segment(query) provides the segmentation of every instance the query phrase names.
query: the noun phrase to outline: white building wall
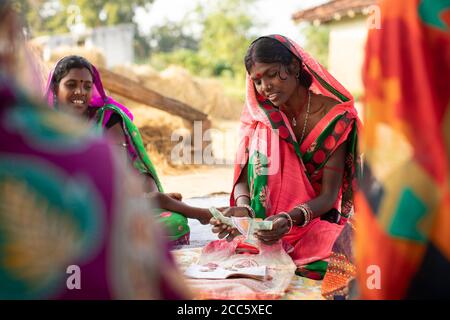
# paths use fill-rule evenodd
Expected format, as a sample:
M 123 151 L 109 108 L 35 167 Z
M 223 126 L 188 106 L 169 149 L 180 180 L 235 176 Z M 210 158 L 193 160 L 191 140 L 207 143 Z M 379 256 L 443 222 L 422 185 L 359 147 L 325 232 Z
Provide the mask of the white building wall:
M 106 60 L 107 67 L 113 67 L 117 65 L 129 64 L 134 62 L 134 26 L 131 24 L 123 24 L 115 26 L 98 28 L 78 34 L 65 34 L 38 38 L 36 42 L 41 43 L 43 50 L 43 57 L 45 61 L 49 61 L 52 51 L 60 47 L 75 47 L 78 45 L 83 45 L 87 48 L 95 47 L 101 50 Z
M 86 45 L 92 45 L 96 47 L 101 48 L 105 56 L 107 64 L 107 67 L 113 67 L 118 65 L 128 64 L 134 62 L 134 27 L 130 24 L 125 24 L 108 27 L 97 28 L 93 30 L 90 38 Z
M 362 76 L 362 68 L 364 60 L 365 49 L 365 45 L 367 37 L 367 32 L 366 19 L 362 17 L 344 21 L 334 22 L 330 24 L 329 50 L 328 64 L 330 73 L 348 89 L 352 94 L 361 94 L 363 91 Z

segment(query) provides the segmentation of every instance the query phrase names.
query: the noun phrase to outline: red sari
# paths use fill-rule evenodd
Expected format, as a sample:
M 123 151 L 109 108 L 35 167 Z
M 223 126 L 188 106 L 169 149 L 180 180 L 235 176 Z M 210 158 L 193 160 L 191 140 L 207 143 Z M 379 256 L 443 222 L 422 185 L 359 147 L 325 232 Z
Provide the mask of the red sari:
M 313 220 L 307 227 L 294 226 L 290 233 L 282 238 L 285 247 L 298 267 L 317 261 L 327 259 L 330 255 L 335 242 L 352 212 L 353 202 L 353 187 L 355 179 L 357 163 L 356 148 L 357 138 L 360 125 L 352 95 L 319 64 L 290 39 L 279 35 L 269 36 L 278 40 L 303 62 L 307 71 L 313 76 L 313 82 L 310 89 L 313 93 L 328 96 L 340 101 L 315 127 L 307 136 L 300 146 L 297 141 L 289 122 L 284 113 L 272 105 L 270 101 L 258 94 L 250 77 L 247 77 L 247 89 L 246 106 L 241 117 L 241 140 L 236 157 L 234 181 L 235 186 L 244 167 L 248 163 L 248 180 L 251 198 L 251 205 L 259 218 L 264 218 L 292 210 L 295 206 L 309 201 L 320 194 L 324 167 L 332 154 L 342 143 L 347 142 L 347 146 L 343 181 L 338 198 L 334 205 L 336 216 L 335 222 L 326 221 L 327 215 Z M 231 198 L 231 205 L 234 206 L 234 186 Z

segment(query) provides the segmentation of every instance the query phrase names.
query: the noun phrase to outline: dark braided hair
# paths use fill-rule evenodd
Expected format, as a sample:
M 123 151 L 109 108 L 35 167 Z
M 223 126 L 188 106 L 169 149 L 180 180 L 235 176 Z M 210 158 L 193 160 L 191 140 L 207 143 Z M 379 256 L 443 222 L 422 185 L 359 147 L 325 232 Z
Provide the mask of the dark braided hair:
M 279 63 L 284 66 L 286 71 L 291 74 L 290 66 L 295 58 L 298 61 L 300 66 L 300 70 L 298 78 L 300 84 L 306 88 L 310 87 L 312 83 L 312 76 L 302 66 L 302 60 L 293 54 L 281 43 L 275 39 L 268 37 L 261 37 L 251 44 L 246 54 L 244 61 L 247 72 L 250 73 L 251 69 L 256 62 L 263 63 Z M 280 76 L 279 74 L 280 79 L 285 80 Z
M 85 68 L 89 70 L 89 71 L 93 78 L 93 72 L 91 63 L 83 57 L 75 55 L 71 55 L 65 57 L 58 62 L 53 73 L 52 84 L 53 89 L 56 89 L 60 82 L 62 78 L 63 78 L 69 73 L 71 69 L 81 69 Z

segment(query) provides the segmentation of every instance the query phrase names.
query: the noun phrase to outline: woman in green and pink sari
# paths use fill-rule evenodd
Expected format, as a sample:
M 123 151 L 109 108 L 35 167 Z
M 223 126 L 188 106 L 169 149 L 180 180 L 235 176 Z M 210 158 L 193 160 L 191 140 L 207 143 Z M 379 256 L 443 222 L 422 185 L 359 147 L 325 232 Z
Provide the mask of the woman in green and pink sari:
M 111 142 L 118 147 L 123 156 L 132 167 L 140 173 L 144 181 L 143 189 L 155 203 L 158 208 L 159 220 L 164 226 L 168 234 L 169 240 L 175 245 L 189 244 L 190 231 L 187 218 L 198 219 L 202 224 L 207 224 L 211 216 L 208 210 L 189 206 L 181 201 L 181 195 L 177 193 L 165 193 L 154 166 L 146 151 L 139 131 L 133 122 L 133 116 L 128 109 L 107 95 L 104 90 L 99 73 L 95 67 L 83 57 L 71 55 L 65 57 L 58 62 L 49 76 L 45 94 L 49 105 L 62 111 L 75 114 L 96 124 L 109 137 Z
M 231 207 L 225 211 L 225 215 L 242 216 L 248 215 L 273 221 L 273 231 L 258 231 L 257 236 L 262 243 L 271 244 L 281 239 L 286 250 L 300 269 L 324 273 L 334 245 L 353 211 L 353 189 L 357 166 L 356 144 L 360 124 L 351 94 L 319 64 L 290 39 L 279 35 L 258 38 L 252 43 L 245 58 L 247 73 L 247 84 L 246 105 L 241 117 L 241 140 L 236 158 L 234 184 L 230 201 Z M 238 232 L 214 221 L 213 231 L 219 233 L 220 238 L 232 239 Z

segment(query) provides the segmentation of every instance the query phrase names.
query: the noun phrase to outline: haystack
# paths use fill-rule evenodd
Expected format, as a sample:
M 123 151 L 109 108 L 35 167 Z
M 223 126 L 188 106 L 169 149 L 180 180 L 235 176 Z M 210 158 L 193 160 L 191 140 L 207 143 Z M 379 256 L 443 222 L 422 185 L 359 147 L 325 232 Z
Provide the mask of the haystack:
M 127 77 L 163 95 L 183 102 L 207 114 L 213 120 L 227 119 L 238 120 L 242 107 L 242 103 L 225 96 L 223 87 L 220 82 L 214 79 L 203 79 L 192 76 L 187 70 L 177 66 L 171 66 L 160 73 L 148 65 L 115 66 L 112 71 Z M 112 94 L 113 98 L 128 107 L 134 115 L 134 121 L 141 133 L 147 151 L 157 167 L 167 172 L 173 167 L 170 160 L 171 151 L 179 141 L 171 141 L 172 136 L 187 135 L 193 126 L 185 120 L 147 105 L 140 104 L 116 95 Z M 106 60 L 101 49 L 81 47 L 60 47 L 51 53 L 50 60 L 46 63 L 40 61 L 41 70 L 47 75 L 49 71 L 60 58 L 69 55 L 79 55 L 84 57 L 97 67 L 106 67 Z
M 120 67 L 122 73 L 126 68 L 126 74 L 134 75 L 138 78 L 140 83 L 149 88 L 158 92 L 163 95 L 170 97 L 185 103 L 209 115 L 210 118 L 217 118 L 234 120 L 238 119 L 242 108 L 242 103 L 224 95 L 224 88 L 218 80 L 212 79 L 205 79 L 194 77 L 184 68 L 177 66 L 171 66 L 159 73 L 149 66 L 134 66 L 130 67 Z
M 93 47 L 84 47 L 78 46 L 70 47 L 66 46 L 62 46 L 52 51 L 49 62 L 53 65 L 59 60 L 64 57 L 70 55 L 77 55 L 81 56 L 85 58 L 94 65 L 98 67 L 106 67 L 106 60 L 104 55 L 101 49 Z

